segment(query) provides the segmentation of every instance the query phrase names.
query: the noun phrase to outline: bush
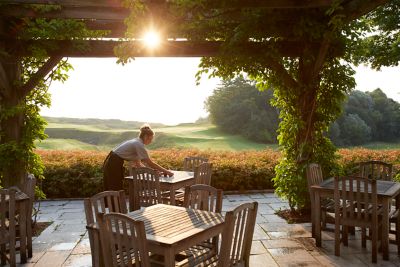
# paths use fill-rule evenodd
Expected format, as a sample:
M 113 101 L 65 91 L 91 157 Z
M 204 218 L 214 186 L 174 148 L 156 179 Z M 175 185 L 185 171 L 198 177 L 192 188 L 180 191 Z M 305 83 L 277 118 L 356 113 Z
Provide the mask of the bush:
M 191 149 L 164 149 L 150 151 L 153 160 L 170 169 L 182 170 L 184 156 L 200 156 L 209 158 L 213 165 L 212 185 L 223 190 L 252 190 L 273 189 L 272 179 L 275 175 L 274 169 L 281 156 L 280 152 L 271 150 L 238 152 L 202 151 Z M 43 190 L 48 198 L 58 198 L 89 197 L 103 190 L 102 177 L 102 165 L 107 153 L 92 151 L 52 151 L 38 150 L 37 153 L 41 156 L 46 168 L 44 173 Z M 339 153 L 339 163 L 345 173 L 349 174 L 356 170 L 357 162 L 374 159 L 394 163 L 395 175 L 400 178 L 400 150 L 393 150 L 341 149 Z

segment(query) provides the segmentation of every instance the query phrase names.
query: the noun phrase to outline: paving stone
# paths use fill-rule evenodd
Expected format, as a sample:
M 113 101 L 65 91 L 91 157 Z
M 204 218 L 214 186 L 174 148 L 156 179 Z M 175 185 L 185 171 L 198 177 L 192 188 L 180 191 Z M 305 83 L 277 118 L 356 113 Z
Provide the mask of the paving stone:
M 78 255 L 73 255 L 69 256 L 67 260 L 62 266 L 65 267 L 91 267 L 92 265 L 92 259 L 90 254 L 82 254 Z
M 52 246 L 48 251 L 59 251 L 70 250 L 72 251 L 75 247 L 78 244 L 74 242 L 69 242 L 71 243 L 58 243 Z
M 59 219 L 84 219 L 85 217 L 85 216 L 84 212 L 63 212 L 61 216 L 60 215 Z
M 266 248 L 302 248 L 303 246 L 298 242 L 294 240 L 290 239 L 272 239 L 270 240 L 263 240 L 261 241 Z
M 289 205 L 287 203 L 283 202 L 281 203 L 273 203 L 269 204 L 270 207 L 275 210 L 280 210 L 289 209 Z
M 315 259 L 323 266 L 352 267 L 362 267 L 366 265 L 358 258 L 353 255 L 342 255 L 339 257 L 332 255 L 328 255 L 324 254 L 322 255 L 314 256 Z
M 253 236 L 253 240 L 257 240 L 270 239 L 269 235 L 257 224 L 256 223 Z
M 78 243 L 73 250 L 71 254 L 90 254 L 91 252 L 90 246 L 90 242 L 88 238 L 82 238 Z
M 271 253 L 271 255 L 279 265 L 280 266 L 320 266 L 319 262 L 309 253 L 304 249 L 302 248 L 272 248 L 267 250 Z
M 265 218 L 266 222 L 271 223 L 283 223 L 287 224 L 285 219 L 282 218 L 277 215 L 273 214 L 264 214 L 263 217 Z
M 66 250 L 64 251 L 49 251 L 44 254 L 41 258 L 35 265 L 35 267 L 50 267 L 62 266 L 62 265 L 66 260 L 71 252 L 71 251 Z
M 82 224 L 62 224 L 54 231 L 55 233 L 60 232 L 79 232 L 82 234 L 84 234 L 86 230 L 86 223 L 84 224 L 80 223 Z
M 39 202 L 35 202 L 35 207 L 38 207 L 40 204 L 40 207 L 44 207 L 57 206 L 63 206 L 67 205 L 70 201 L 66 200 L 55 201 L 47 200 L 43 200 Z
M 273 267 L 278 266 L 278 265 L 271 256 L 270 254 L 266 253 L 263 254 L 253 255 L 250 256 L 250 260 L 249 265 L 252 267 Z
M 252 243 L 251 250 L 250 254 L 262 254 L 267 253 L 267 251 L 262 242 L 260 241 L 253 241 Z

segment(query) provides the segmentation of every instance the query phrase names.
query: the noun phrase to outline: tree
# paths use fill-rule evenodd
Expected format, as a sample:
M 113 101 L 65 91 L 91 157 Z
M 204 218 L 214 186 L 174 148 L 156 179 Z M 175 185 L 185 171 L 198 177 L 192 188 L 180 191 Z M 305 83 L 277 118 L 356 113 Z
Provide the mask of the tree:
M 223 42 L 219 56 L 211 58 L 203 58 L 200 67 L 199 77 L 202 72 L 228 79 L 247 73 L 251 79 L 257 82 L 257 86 L 262 90 L 273 88 L 275 98 L 274 105 L 280 109 L 279 143 L 283 151 L 283 159 L 276 168 L 275 184 L 278 195 L 286 197 L 291 208 L 301 208 L 307 204 L 308 193 L 304 171 L 307 164 L 311 162 L 321 163 L 325 168 L 332 170 L 335 166 L 335 148 L 325 135 L 329 126 L 340 114 L 341 104 L 347 92 L 354 88 L 355 83 L 352 77 L 354 72 L 348 64 L 338 58 L 338 48 L 344 47 L 343 60 L 352 60 L 351 48 L 347 45 L 359 42 L 366 24 L 349 22 L 381 5 L 382 1 L 353 1 L 349 4 L 345 1 L 333 1 L 332 6 L 324 13 L 317 9 L 308 9 L 292 15 L 291 25 L 283 24 L 278 21 L 279 16 L 285 15 L 277 9 L 242 8 L 228 4 L 224 1 L 190 0 L 171 1 L 170 14 L 176 15 L 178 23 L 173 27 L 175 35 L 184 36 L 191 40 L 214 40 Z M 125 0 L 126 4 L 133 10 L 127 22 L 131 37 L 147 22 L 141 19 L 148 10 L 133 0 Z M 301 49 L 294 47 L 285 52 L 281 45 L 293 43 L 301 44 Z M 162 29 L 171 25 L 159 21 L 155 20 L 151 22 Z M 258 53 L 254 53 L 255 44 L 259 48 Z M 127 60 L 122 51 L 121 61 Z M 214 7 L 219 4 L 219 8 Z
M 2 43 L 0 43 L 0 67 L 5 68 L 4 77 L 1 77 L 0 98 L 0 177 L 2 186 L 7 187 L 14 185 L 21 186 L 27 172 L 33 173 L 38 178 L 42 178 L 43 166 L 39 156 L 34 153 L 35 145 L 34 140 L 43 140 L 46 136 L 44 132 L 45 122 L 39 115 L 41 107 L 50 105 L 50 97 L 48 89 L 52 81 L 59 81 L 64 82 L 68 77 L 67 72 L 73 68 L 67 61 L 60 56 L 51 53 L 59 48 L 45 41 L 36 43 L 28 48 L 33 54 L 28 57 L 21 57 L 9 54 L 5 51 Z M 38 39 L 48 39 L 61 40 L 74 39 L 78 41 L 76 49 L 84 50 L 88 48 L 78 40 L 101 36 L 102 32 L 87 30 L 85 24 L 76 20 L 58 19 L 24 19 L 14 26 L 19 28 L 16 38 L 21 40 Z M 43 11 L 44 7 L 37 5 L 36 11 Z
M 264 142 L 271 143 L 276 142 L 276 134 L 278 123 L 278 113 L 277 109 L 272 107 L 269 103 L 272 98 L 271 91 L 263 92 L 258 91 L 254 84 L 240 77 L 233 80 L 224 82 L 222 86 L 214 90 L 213 94 L 205 101 L 205 106 L 209 113 L 211 121 L 221 128 L 224 131 L 233 134 L 239 134 L 251 140 L 258 142 Z
M 329 135 L 332 141 L 337 145 L 344 146 L 359 145 L 369 141 L 379 141 L 388 142 L 397 141 L 399 137 L 400 125 L 400 104 L 388 98 L 380 89 L 373 90 L 375 91 L 365 93 L 360 91 L 354 91 L 350 93 L 343 107 L 343 113 L 333 125 L 331 125 Z M 353 127 L 349 124 L 352 119 L 357 126 L 357 133 L 353 133 L 349 128 Z

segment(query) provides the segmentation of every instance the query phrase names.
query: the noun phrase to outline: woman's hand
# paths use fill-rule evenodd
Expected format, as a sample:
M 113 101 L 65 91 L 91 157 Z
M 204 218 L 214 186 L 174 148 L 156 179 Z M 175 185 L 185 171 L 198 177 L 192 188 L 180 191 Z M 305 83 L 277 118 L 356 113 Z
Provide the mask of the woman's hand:
M 170 177 L 174 175 L 171 171 L 167 170 L 165 170 L 164 172 L 163 170 L 163 175 L 166 176 Z

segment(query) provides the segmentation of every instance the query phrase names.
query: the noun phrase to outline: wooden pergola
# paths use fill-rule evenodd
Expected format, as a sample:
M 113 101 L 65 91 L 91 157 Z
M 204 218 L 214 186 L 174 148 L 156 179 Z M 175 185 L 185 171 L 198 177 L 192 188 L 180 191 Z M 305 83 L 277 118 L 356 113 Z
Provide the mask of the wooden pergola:
M 157 50 L 147 50 L 140 36 L 134 36 L 129 39 L 124 39 L 127 28 L 123 20 L 131 13 L 129 9 L 122 7 L 122 0 L 0 0 L 0 72 L 0 110 L 4 106 L 16 106 L 64 57 L 114 57 L 114 47 L 122 43 L 128 43 L 131 47 L 130 57 L 206 57 L 219 56 L 224 40 L 215 41 L 205 40 L 188 40 L 168 31 L 164 35 L 164 40 Z M 211 8 L 216 10 L 229 7 L 233 13 L 237 12 L 238 16 L 234 23 L 240 24 L 247 19 L 239 14 L 242 9 L 263 9 L 271 13 L 265 22 L 254 26 L 260 28 L 265 34 L 264 38 L 277 37 L 282 37 L 282 41 L 278 42 L 274 41 L 274 48 L 279 50 L 281 55 L 287 57 L 300 57 L 306 48 L 319 52 L 315 68 L 321 67 L 327 48 L 334 50 L 334 55 L 339 56 L 344 52 L 339 43 L 327 45 L 326 40 L 312 41 L 295 38 L 294 28 L 300 23 L 305 15 L 315 17 L 320 21 L 328 23 L 331 15 L 341 15 L 345 21 L 351 21 L 373 10 L 379 6 L 385 4 L 389 0 L 342 0 L 343 8 L 333 14 L 327 15 L 327 11 L 335 1 L 331 0 L 230 0 L 220 1 L 208 0 Z M 87 45 L 89 49 L 82 51 L 74 48 L 75 40 L 27 39 L 21 38 L 19 34 L 25 28 L 25 18 L 66 19 L 71 19 L 84 22 L 89 29 L 110 31 L 107 36 L 93 40 L 79 40 Z M 19 85 L 13 82 L 18 75 L 21 58 L 32 54 L 28 48 L 32 44 L 52 44 L 51 49 L 47 51 L 49 56 L 47 61 L 25 84 Z M 164 0 L 142 0 L 147 6 L 153 17 L 165 20 L 169 26 L 179 24 L 179 19 L 190 20 L 190 16 L 182 18 L 173 18 L 166 16 L 168 7 L 174 1 Z M 19 141 L 22 118 L 18 118 L 10 118 L 2 122 L 1 127 L 4 134 L 0 142 Z M 257 56 L 270 48 L 268 42 L 254 42 L 250 41 L 242 44 L 244 49 L 249 56 Z M 47 12 L 37 11 L 34 5 L 44 5 L 48 7 L 58 7 Z M 13 170 L 14 177 L 22 177 L 23 173 Z M 7 183 L 19 184 L 22 178 Z

